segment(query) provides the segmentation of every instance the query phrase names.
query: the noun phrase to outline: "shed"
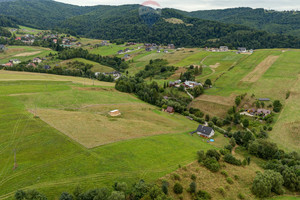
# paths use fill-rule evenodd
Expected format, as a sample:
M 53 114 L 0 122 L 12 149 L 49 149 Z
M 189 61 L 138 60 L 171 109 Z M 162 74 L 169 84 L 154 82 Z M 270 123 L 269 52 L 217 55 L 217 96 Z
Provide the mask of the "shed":
M 116 109 L 117 110 L 113 110 L 109 112 L 109 115 L 112 116 L 117 116 L 121 115 L 121 112 L 120 111 Z
M 175 111 L 173 107 L 169 106 L 168 106 L 166 110 L 165 108 L 165 112 L 167 112 L 171 114 L 173 114 Z

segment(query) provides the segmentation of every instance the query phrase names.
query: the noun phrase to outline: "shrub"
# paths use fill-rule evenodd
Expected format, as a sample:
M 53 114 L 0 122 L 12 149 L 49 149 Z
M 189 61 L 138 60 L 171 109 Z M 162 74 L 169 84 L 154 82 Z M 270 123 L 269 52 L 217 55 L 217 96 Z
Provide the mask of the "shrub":
M 244 200 L 245 198 L 244 194 L 240 193 L 239 192 L 238 197 L 239 199 Z
M 200 151 L 198 151 L 197 154 L 198 158 L 198 162 L 200 163 L 204 161 L 206 157 L 204 151 L 202 150 Z
M 222 149 L 218 151 L 223 155 L 230 154 L 231 153 L 230 150 L 226 149 Z
M 268 131 L 272 131 L 274 129 L 272 127 L 268 127 Z
M 237 180 L 239 180 L 239 176 L 238 175 L 234 175 L 234 179 Z
M 193 174 L 192 173 L 191 178 L 194 182 L 195 181 L 197 177 L 195 176 L 197 175 Z
M 272 170 L 267 170 L 263 173 L 265 174 L 259 173 L 258 172 L 254 180 L 251 188 L 254 195 L 255 195 L 258 197 L 262 198 L 270 196 L 271 192 L 274 192 L 278 194 L 282 194 L 283 190 L 282 187 L 284 180 L 283 182 L 283 178 L 279 173 Z
M 204 166 L 208 169 L 213 172 L 218 172 L 220 168 L 220 166 L 218 162 L 215 158 L 207 158 L 204 162 Z
M 211 199 L 211 195 L 207 192 L 202 190 L 199 190 L 196 195 L 196 199 L 203 200 L 210 200 Z
M 226 193 L 224 188 L 222 187 L 218 188 L 217 187 L 217 191 L 224 197 L 225 197 Z
M 237 159 L 232 155 L 230 154 L 228 154 L 224 156 L 224 161 L 231 164 L 235 165 L 240 166 L 242 165 L 241 161 Z
M 223 170 L 222 172 L 221 170 L 221 174 L 225 176 L 226 177 L 228 177 L 228 175 L 227 171 Z
M 163 193 L 167 195 L 168 194 L 168 190 L 169 184 L 167 181 L 163 181 L 162 184 L 162 189 Z
M 206 153 L 206 157 L 215 158 L 218 162 L 221 156 L 218 152 L 217 150 L 213 149 L 209 149 Z
M 245 166 L 247 165 L 247 160 L 245 158 L 242 162 L 242 165 Z
M 233 178 L 227 177 L 226 180 L 229 184 L 233 184 L 234 183 L 232 179 Z
M 231 152 L 233 148 L 232 145 L 229 144 L 229 145 L 224 146 L 224 148 L 230 151 Z
M 194 181 L 190 183 L 189 188 L 189 192 L 193 194 L 194 193 L 196 192 L 196 186 L 197 188 L 196 181 L 195 183 Z
M 234 138 L 233 137 L 230 139 L 230 143 L 232 147 L 235 147 L 236 146 L 236 142 Z
M 172 174 L 173 180 L 178 180 L 179 182 L 181 178 L 180 177 L 178 174 L 174 173 L 173 176 Z
M 173 188 L 174 193 L 177 194 L 182 194 L 183 190 L 183 188 L 181 184 L 179 183 L 175 183 L 174 187 Z
M 73 200 L 73 196 L 66 192 L 63 192 L 60 197 L 59 200 Z

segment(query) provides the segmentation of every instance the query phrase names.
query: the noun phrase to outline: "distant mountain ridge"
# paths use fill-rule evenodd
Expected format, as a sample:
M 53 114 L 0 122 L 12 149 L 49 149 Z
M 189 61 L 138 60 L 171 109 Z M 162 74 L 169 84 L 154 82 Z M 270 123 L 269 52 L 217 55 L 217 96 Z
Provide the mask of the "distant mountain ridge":
M 208 10 L 189 12 L 182 12 L 188 16 L 203 19 L 218 21 L 226 23 L 246 25 L 247 26 L 258 29 L 267 31 L 272 33 L 287 34 L 300 36 L 300 11 L 282 11 L 268 10 L 261 8 L 254 9 L 246 7 L 239 8 L 235 8 L 214 10 Z
M 140 42 L 147 42 L 163 44 L 173 43 L 177 46 L 183 47 L 215 46 L 226 45 L 232 48 L 242 46 L 249 48 L 270 48 L 281 47 L 296 48 L 300 47 L 300 41 L 298 37 L 271 34 L 264 31 L 259 31 L 249 27 L 242 25 L 227 24 L 215 21 L 199 19 L 200 18 L 190 15 L 197 15 L 194 13 L 190 13 L 173 9 L 163 9 L 161 15 L 153 13 L 140 15 L 139 11 L 140 5 L 106 6 L 89 6 L 85 7 L 66 4 L 50 0 L 15 0 L 17 1 L 0 2 L 0 9 L 5 17 L 10 18 L 17 19 L 20 24 L 42 29 L 61 29 L 70 33 L 92 38 L 107 39 L 122 39 Z M 154 21 L 157 22 L 150 26 L 148 21 Z M 180 23 L 172 23 L 173 20 L 182 22 Z

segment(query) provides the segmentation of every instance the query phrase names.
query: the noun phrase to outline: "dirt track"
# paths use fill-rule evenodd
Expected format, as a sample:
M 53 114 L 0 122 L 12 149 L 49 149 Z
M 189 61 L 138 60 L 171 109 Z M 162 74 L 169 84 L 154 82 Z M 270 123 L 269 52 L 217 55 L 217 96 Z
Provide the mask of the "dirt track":
M 252 71 L 240 81 L 244 82 L 250 82 L 252 83 L 257 81 L 276 61 L 279 57 L 280 56 L 269 56 L 264 60 L 260 63 L 260 64 L 256 66 L 254 70 Z

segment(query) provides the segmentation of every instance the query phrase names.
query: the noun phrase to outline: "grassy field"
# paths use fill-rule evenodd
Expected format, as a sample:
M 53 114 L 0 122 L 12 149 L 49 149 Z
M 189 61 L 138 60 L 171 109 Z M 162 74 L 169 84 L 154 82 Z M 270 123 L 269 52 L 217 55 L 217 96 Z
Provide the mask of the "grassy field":
M 187 192 L 190 183 L 192 182 L 191 176 L 193 173 L 196 177 L 197 190 L 204 190 L 208 192 L 212 197 L 212 199 L 239 199 L 238 196 L 240 193 L 244 195 L 245 199 L 255 199 L 254 195 L 252 194 L 250 190 L 252 182 L 256 175 L 256 171 L 261 171 L 261 168 L 257 166 L 253 161 L 250 166 L 244 167 L 240 167 L 228 164 L 229 163 L 221 162 L 222 168 L 219 172 L 214 173 L 210 171 L 202 165 L 201 166 L 198 162 L 194 162 L 190 164 L 166 176 L 161 178 L 160 180 L 166 180 L 170 183 L 169 190 L 171 196 L 175 199 L 179 199 L 179 195 L 177 195 L 172 191 L 173 186 L 176 182 L 173 178 L 174 173 L 178 174 L 181 177 L 179 182 L 183 185 L 184 191 L 182 195 L 184 199 L 193 199 L 190 193 Z M 229 177 L 233 180 L 233 184 L 229 184 L 226 180 L 225 176 L 220 173 L 223 170 L 227 172 Z M 223 188 L 225 190 L 225 194 L 223 195 L 219 192 L 219 188 Z M 238 179 L 233 178 L 237 175 Z
M 91 70 L 94 72 L 109 72 L 116 71 L 113 68 L 99 64 L 99 63 L 91 61 L 81 58 L 75 58 L 73 59 L 65 60 L 59 63 L 59 65 L 64 66 L 67 64 L 65 63 L 77 61 L 79 62 L 83 62 L 84 63 L 93 65 L 93 68 Z
M 108 46 L 104 46 L 96 48 L 88 48 L 89 52 L 94 54 L 98 54 L 104 56 L 112 55 L 116 55 L 119 50 L 123 50 L 127 48 L 132 49 L 132 48 L 136 49 L 136 48 L 141 45 L 139 44 L 130 46 L 120 45 L 118 45 L 112 44 Z
M 44 74 L 0 71 L 1 90 L 0 99 L 0 150 L 1 154 L 0 179 L 0 199 L 10 199 L 17 189 L 36 189 L 47 195 L 49 199 L 55 199 L 63 191 L 71 191 L 79 184 L 84 188 L 93 188 L 111 184 L 115 181 L 125 181 L 129 183 L 143 179 L 147 181 L 154 181 L 176 169 L 178 164 L 185 165 L 195 160 L 195 152 L 200 149 L 215 148 L 198 137 L 192 137 L 187 132 L 196 128 L 197 124 L 181 116 L 175 115 L 170 116 L 128 94 L 116 92 L 110 85 L 106 85 L 99 82 L 100 86 L 90 87 L 84 87 L 78 83 L 72 83 L 73 77 L 60 77 L 63 81 L 53 75 L 44 77 Z M 108 122 L 110 126 L 121 124 L 126 122 L 134 127 L 127 126 L 132 132 L 131 138 L 119 138 L 120 141 L 89 149 L 82 145 L 85 141 L 77 142 L 71 137 L 54 128 L 51 123 L 45 123 L 42 116 L 36 119 L 33 113 L 37 112 L 39 116 L 42 110 L 53 113 L 62 120 L 75 120 L 73 128 L 87 123 L 86 129 L 78 131 L 79 137 L 83 135 L 85 139 L 91 136 L 89 143 L 97 140 L 97 133 L 102 134 L 105 130 L 103 125 Z M 97 112 L 106 112 L 116 106 L 119 107 L 124 116 L 115 119 L 111 119 Z M 112 136 L 123 136 L 124 130 L 119 129 L 111 131 Z M 15 148 L 18 168 L 13 171 L 13 152 Z M 157 135 L 152 134 L 162 130 L 167 131 Z M 99 117 L 90 121 L 90 117 L 95 115 Z M 96 133 L 88 132 L 90 128 Z M 45 77 L 44 81 L 32 79 L 41 79 Z M 106 120 L 105 123 L 96 120 Z M 80 110 L 74 110 L 77 106 Z
M 32 59 L 36 57 L 41 57 L 39 58 L 45 57 L 51 53 L 56 53 L 50 49 L 41 47 L 25 46 L 9 46 L 8 45 L 7 50 L 2 53 L 0 53 L 0 64 L 2 64 L 6 63 L 11 59 L 18 59 L 22 61 L 32 60 Z

